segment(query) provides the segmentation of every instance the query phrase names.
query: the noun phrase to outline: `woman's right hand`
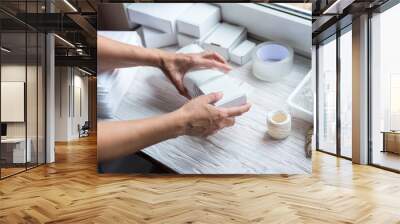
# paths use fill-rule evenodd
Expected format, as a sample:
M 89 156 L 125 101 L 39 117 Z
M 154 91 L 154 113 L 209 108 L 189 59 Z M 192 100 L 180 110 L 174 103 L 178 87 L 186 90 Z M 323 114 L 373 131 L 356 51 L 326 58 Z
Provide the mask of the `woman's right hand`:
M 195 98 L 191 100 L 175 112 L 179 114 L 178 115 L 179 122 L 183 122 L 183 135 L 200 136 L 204 137 L 216 133 L 218 130 L 234 125 L 236 116 L 239 116 L 246 112 L 250 109 L 250 104 L 246 104 L 241 106 L 226 108 L 217 108 L 211 104 L 216 102 L 222 98 L 222 93 L 211 93 L 211 94 L 200 96 Z

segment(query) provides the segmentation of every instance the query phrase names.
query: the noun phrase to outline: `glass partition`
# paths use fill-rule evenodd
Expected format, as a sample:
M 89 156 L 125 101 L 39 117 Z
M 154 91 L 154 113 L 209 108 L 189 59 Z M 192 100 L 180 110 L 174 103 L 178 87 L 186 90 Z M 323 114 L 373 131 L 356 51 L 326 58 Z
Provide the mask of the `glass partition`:
M 45 163 L 45 94 L 46 90 L 45 81 L 45 61 L 46 57 L 45 46 L 46 42 L 44 34 L 24 23 L 16 18 L 11 14 L 0 12 L 0 44 L 1 48 L 0 67 L 0 88 L 1 92 L 0 103 L 1 138 L 0 151 L 0 178 L 4 178 L 36 166 Z M 20 17 L 24 12 L 35 13 L 43 11 L 43 1 L 12 1 L 5 2 L 1 1 L 0 6 L 9 9 L 15 9 Z
M 371 141 L 370 158 L 370 162 L 375 165 L 394 170 L 400 171 L 400 66 L 398 54 L 400 50 L 400 43 L 399 45 L 400 34 L 396 28 L 400 19 L 400 3 L 381 13 L 374 15 L 371 19 L 371 33 L 372 37 L 371 50 L 371 63 L 372 69 L 371 73 L 370 122 L 370 135 Z
M 26 162 L 30 162 L 30 157 L 29 145 L 30 142 L 27 142 L 26 103 L 26 92 L 27 68 L 26 64 L 27 58 L 27 52 L 26 43 L 27 39 L 25 30 L 20 32 L 1 32 L 1 45 L 2 49 L 1 54 L 1 109 L 2 138 L 1 143 L 1 175 L 4 177 L 26 170 Z
M 352 156 L 352 34 L 351 25 L 345 29 L 340 37 L 340 145 L 340 155 L 349 158 L 353 157 Z
M 37 119 L 38 127 L 37 125 L 38 130 L 37 137 L 37 148 L 38 146 L 37 155 L 38 153 L 37 160 L 38 164 L 44 164 L 46 159 L 46 154 L 45 147 L 46 149 L 45 136 L 45 123 L 46 125 L 45 116 L 45 106 L 46 106 L 45 102 L 46 96 L 45 97 L 46 91 L 46 82 L 45 69 L 46 61 L 45 63 L 46 58 L 45 45 L 46 43 L 45 34 L 41 33 L 38 33 L 38 59 L 37 70 L 38 68 L 37 85 L 38 95 L 37 100 L 38 104 L 37 109 L 37 115 L 38 115 Z
M 319 150 L 336 154 L 337 142 L 336 134 L 337 130 L 336 119 L 336 81 L 336 41 L 335 37 L 333 37 L 325 43 L 319 44 L 317 55 L 318 53 L 318 74 L 318 123 L 318 147 Z

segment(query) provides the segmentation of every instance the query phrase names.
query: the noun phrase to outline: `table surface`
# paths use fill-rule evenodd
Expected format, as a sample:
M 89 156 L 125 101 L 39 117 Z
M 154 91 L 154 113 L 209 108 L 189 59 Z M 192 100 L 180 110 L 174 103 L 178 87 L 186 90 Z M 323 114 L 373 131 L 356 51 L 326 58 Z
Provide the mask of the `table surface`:
M 296 55 L 294 59 L 294 66 L 291 73 L 281 81 L 276 83 L 263 82 L 255 78 L 251 72 L 251 63 L 235 68 L 229 75 L 252 86 L 253 90 L 248 96 L 248 101 L 253 104 L 251 110 L 247 113 L 236 119 L 236 124 L 232 127 L 224 129 L 212 136 L 205 138 L 183 136 L 165 141 L 147 148 L 143 152 L 180 174 L 272 174 L 277 173 L 298 174 L 311 173 L 311 158 L 306 158 L 304 150 L 306 133 L 312 124 L 299 119 L 293 118 L 291 135 L 283 140 L 275 140 L 267 135 L 266 117 L 268 111 L 279 109 L 288 109 L 287 98 L 309 71 L 311 63 L 309 59 Z M 139 119 L 153 116 L 176 110 L 187 100 L 180 96 L 174 88 L 156 68 L 142 67 L 135 73 L 135 79 L 121 101 L 114 114 L 116 119 L 123 120 Z
M 6 139 L 1 139 L 1 143 L 17 143 L 24 142 L 25 140 L 25 138 L 4 138 Z M 30 140 L 29 137 L 28 140 Z

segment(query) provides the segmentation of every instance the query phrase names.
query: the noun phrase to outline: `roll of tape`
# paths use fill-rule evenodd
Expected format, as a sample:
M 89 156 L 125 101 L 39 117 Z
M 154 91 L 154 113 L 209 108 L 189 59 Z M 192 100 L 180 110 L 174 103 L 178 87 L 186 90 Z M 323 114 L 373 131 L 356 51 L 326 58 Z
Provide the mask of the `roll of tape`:
M 275 82 L 280 80 L 290 73 L 293 65 L 293 57 L 294 53 L 293 48 L 285 44 L 273 41 L 269 41 L 260 44 L 254 49 L 252 57 L 253 61 L 253 74 L 258 78 L 262 80 L 271 82 Z
M 289 135 L 291 131 L 291 118 L 290 114 L 286 111 L 282 110 L 276 110 L 268 113 L 267 118 L 267 125 L 268 129 L 267 133 L 272 137 L 276 139 L 283 139 L 289 136 Z

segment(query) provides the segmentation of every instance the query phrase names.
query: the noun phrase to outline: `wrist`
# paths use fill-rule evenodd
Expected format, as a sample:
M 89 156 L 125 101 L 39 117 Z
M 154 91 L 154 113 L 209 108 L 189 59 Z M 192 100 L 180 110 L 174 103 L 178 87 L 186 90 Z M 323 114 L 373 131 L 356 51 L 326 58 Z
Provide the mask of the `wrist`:
M 161 51 L 158 51 L 158 55 L 157 60 L 156 67 L 160 68 L 161 70 L 165 70 L 164 69 L 166 65 L 166 63 L 167 65 L 169 60 L 170 62 L 172 55 L 171 57 L 171 53 L 163 51 L 159 50 Z
M 171 113 L 170 114 L 172 118 L 171 120 L 174 127 L 175 138 L 176 137 L 183 135 L 186 135 L 187 129 L 188 123 L 189 125 L 190 116 L 186 111 L 181 108 Z

